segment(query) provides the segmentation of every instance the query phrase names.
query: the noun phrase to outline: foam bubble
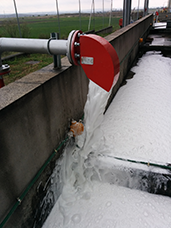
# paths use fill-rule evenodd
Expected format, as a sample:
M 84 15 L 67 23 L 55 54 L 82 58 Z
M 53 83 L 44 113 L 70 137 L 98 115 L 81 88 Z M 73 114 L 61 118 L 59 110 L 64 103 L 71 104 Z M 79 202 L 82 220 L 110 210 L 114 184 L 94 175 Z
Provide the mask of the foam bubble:
M 106 207 L 111 207 L 112 204 L 109 200 L 106 204 Z
M 76 214 L 72 216 L 71 220 L 76 224 L 80 223 L 81 221 L 81 215 L 80 214 Z

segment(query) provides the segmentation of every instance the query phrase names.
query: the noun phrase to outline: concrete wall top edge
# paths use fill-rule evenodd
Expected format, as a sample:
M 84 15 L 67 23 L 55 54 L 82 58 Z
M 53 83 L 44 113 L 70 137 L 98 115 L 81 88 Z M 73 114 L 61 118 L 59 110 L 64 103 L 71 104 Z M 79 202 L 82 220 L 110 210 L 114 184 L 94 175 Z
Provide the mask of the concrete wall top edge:
M 150 14 L 136 21 L 135 22 L 128 25 L 127 26 L 120 29 L 111 34 L 110 34 L 104 38 L 109 42 L 110 42 L 115 39 L 119 38 L 121 36 L 125 33 L 126 33 L 136 26 L 137 26 L 141 23 L 148 18 L 151 18 L 149 17 L 153 16 L 153 14 Z
M 0 110 L 1 110 L 22 97 L 35 89 L 47 81 L 69 68 L 71 65 L 68 60 L 67 57 L 65 57 L 61 59 L 62 68 L 58 70 L 54 70 L 53 68 L 53 64 L 51 64 L 39 70 L 29 74 L 22 78 L 0 89 Z
M 153 17 L 152 13 L 148 15 L 139 20 L 134 22 L 135 23 L 130 24 L 125 27 L 120 29 L 113 33 L 105 37 L 106 40 L 111 43 L 111 44 L 115 49 L 118 55 L 121 64 L 122 61 L 123 63 L 123 61 L 130 51 L 130 50 L 134 50 L 136 48 L 138 52 L 139 40 L 139 38 L 143 37 L 144 39 L 147 34 L 147 33 L 150 28 Z

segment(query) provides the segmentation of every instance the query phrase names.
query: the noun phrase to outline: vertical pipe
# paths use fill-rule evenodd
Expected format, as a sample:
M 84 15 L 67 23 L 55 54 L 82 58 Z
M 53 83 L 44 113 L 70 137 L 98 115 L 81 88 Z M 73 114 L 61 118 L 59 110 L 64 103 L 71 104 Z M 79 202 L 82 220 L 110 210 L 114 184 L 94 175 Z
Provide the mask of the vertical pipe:
M 132 0 L 128 0 L 128 14 L 127 15 L 128 19 L 126 20 L 128 20 L 128 24 L 130 24 L 131 12 L 131 6 Z
M 145 17 L 148 13 L 148 10 L 149 0 L 145 0 L 144 3 L 144 15 Z
M 171 12 L 171 0 L 168 0 L 168 11 Z
M 132 0 L 130 0 L 129 2 L 128 0 L 129 8 L 128 16 L 129 20 L 128 19 L 129 23 L 130 24 L 131 11 L 131 6 Z
M 56 7 L 58 20 L 58 31 L 59 35 L 58 40 L 60 37 L 61 33 L 60 29 L 60 25 L 59 12 L 58 4 L 58 0 L 56 0 Z
M 127 14 L 126 13 L 127 1 L 125 0 L 123 0 L 123 27 L 127 26 L 126 25 L 126 18 Z
M 80 31 L 81 29 L 81 4 L 80 0 L 79 1 L 79 15 L 80 27 Z
M 89 20 L 88 28 L 88 32 L 90 30 L 91 22 L 92 13 L 93 9 L 93 0 L 92 0 L 91 9 Z
M 20 26 L 18 15 L 17 8 L 15 0 L 13 0 L 14 4 L 15 11 L 17 20 L 18 26 L 20 37 L 21 39 L 22 37 Z
M 149 0 L 147 0 L 147 13 L 148 15 L 149 7 Z
M 131 10 L 131 4 L 132 0 L 124 0 L 123 3 L 123 27 L 128 26 L 126 25 L 130 24 L 130 20 Z
M 93 1 L 93 28 L 95 31 L 95 4 L 94 0 Z
M 144 9 L 143 16 L 145 16 L 145 15 L 146 11 L 145 13 L 146 9 L 145 11 L 146 7 L 146 0 L 144 0 Z
M 112 13 L 113 3 L 112 5 L 113 1 L 114 0 L 111 0 L 111 9 L 109 19 L 109 27 L 111 24 Z
M 103 18 L 103 29 L 104 27 L 104 0 L 102 0 L 102 6 Z
M 139 12 L 140 0 L 138 0 L 138 4 L 137 15 L 137 21 L 139 18 Z

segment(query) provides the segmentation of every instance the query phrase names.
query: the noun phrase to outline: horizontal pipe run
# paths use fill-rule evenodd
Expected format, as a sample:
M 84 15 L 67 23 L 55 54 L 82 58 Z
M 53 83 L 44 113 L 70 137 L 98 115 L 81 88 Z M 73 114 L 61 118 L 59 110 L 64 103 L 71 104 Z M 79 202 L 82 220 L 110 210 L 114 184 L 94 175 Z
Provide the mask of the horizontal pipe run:
M 60 55 L 58 54 L 65 55 L 67 52 L 67 46 L 68 40 L 56 40 L 48 39 L 50 40 L 44 39 L 32 39 L 14 38 L 0 38 L 0 53 L 4 52 L 5 51 L 24 52 L 27 53 L 38 53 L 45 54 Z
M 168 164 L 165 165 L 154 163 L 149 162 L 139 161 L 128 159 L 121 158 L 117 157 L 114 157 L 109 155 L 109 157 L 107 154 L 107 157 L 115 158 L 115 159 L 128 162 L 139 164 L 147 165 L 148 167 L 151 166 L 163 169 L 169 170 L 170 171 L 171 170 L 171 166 Z
M 62 55 L 66 55 L 67 53 L 68 40 L 51 40 L 49 43 L 49 49 L 51 54 L 56 55 L 60 54 Z

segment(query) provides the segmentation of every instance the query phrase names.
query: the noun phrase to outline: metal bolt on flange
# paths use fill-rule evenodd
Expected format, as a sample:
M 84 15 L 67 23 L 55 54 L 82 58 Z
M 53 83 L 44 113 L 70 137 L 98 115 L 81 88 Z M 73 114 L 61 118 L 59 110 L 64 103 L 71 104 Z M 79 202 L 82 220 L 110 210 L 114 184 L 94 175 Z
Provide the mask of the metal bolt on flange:
M 80 58 L 80 54 L 75 53 L 75 58 Z
M 76 42 L 75 41 L 74 46 L 80 46 L 80 43 Z

